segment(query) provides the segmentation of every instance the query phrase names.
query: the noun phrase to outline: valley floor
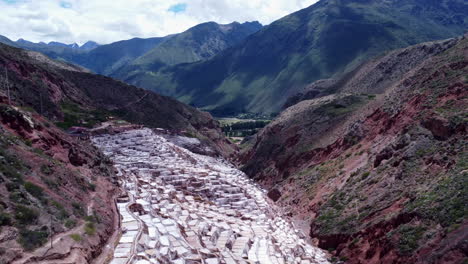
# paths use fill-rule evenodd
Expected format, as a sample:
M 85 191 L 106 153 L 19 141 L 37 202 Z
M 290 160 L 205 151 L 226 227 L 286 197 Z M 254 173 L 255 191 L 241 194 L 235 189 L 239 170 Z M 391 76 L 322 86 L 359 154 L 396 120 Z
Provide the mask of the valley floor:
M 307 243 L 304 236 L 289 223 L 262 190 L 258 187 L 241 172 L 225 161 L 192 153 L 173 144 L 149 129 L 140 129 L 114 135 L 106 135 L 93 138 L 93 143 L 112 159 L 118 172 L 120 184 L 129 195 L 118 199 L 118 206 L 122 219 L 121 229 L 122 235 L 115 249 L 111 263 L 208 263 L 328 263 L 325 252 Z

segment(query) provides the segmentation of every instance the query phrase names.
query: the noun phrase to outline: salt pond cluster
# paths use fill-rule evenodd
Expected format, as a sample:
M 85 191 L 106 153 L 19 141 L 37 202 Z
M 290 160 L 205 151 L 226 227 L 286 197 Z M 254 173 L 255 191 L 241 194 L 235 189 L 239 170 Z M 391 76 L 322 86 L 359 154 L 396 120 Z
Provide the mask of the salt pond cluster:
M 204 263 L 208 264 L 255 263 L 327 263 L 325 252 L 308 244 L 301 233 L 282 217 L 275 205 L 269 200 L 262 189 L 257 186 L 240 171 L 224 160 L 196 154 L 173 144 L 149 129 L 145 128 L 112 135 L 103 135 L 92 139 L 95 145 L 99 148 L 114 162 L 119 182 L 128 195 L 119 198 L 117 203 L 121 219 L 122 234 L 114 252 L 112 264 L 131 263 L 145 264 L 154 263 Z

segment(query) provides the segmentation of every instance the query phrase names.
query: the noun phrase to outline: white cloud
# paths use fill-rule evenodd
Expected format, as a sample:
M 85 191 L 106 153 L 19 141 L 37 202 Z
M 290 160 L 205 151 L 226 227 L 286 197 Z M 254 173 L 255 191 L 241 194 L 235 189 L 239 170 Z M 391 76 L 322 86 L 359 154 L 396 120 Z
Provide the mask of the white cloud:
M 103 44 L 129 38 L 138 37 L 146 38 L 166 35 L 181 32 L 200 23 L 211 21 L 222 23 L 241 22 L 258 20 L 263 24 L 267 24 L 288 14 L 311 5 L 318 0 L 0 0 L 0 9 L 2 13 L 0 17 L 0 35 L 4 35 L 13 40 L 21 38 L 36 42 L 41 41 L 58 41 L 66 43 L 76 42 L 81 44 L 89 40 L 93 40 Z M 185 10 L 178 12 L 168 11 L 177 4 L 186 4 Z

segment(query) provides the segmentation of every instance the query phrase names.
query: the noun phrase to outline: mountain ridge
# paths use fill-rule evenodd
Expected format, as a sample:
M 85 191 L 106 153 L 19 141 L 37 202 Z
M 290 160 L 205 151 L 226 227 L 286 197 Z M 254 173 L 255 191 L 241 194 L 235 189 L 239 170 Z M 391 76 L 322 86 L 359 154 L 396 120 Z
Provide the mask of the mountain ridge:
M 393 1 L 373 1 L 369 0 L 339 1 L 322 0 L 313 5 L 274 22 L 249 37 L 240 45 L 226 50 L 209 60 L 202 62 L 172 66 L 153 72 L 143 87 L 157 91 L 216 114 L 227 115 L 245 112 L 264 113 L 273 113 L 279 111 L 287 99 L 308 84 L 316 80 L 340 75 L 350 71 L 370 57 L 377 56 L 383 52 L 427 41 L 452 37 L 462 34 L 468 24 L 462 19 L 467 13 L 467 4 L 459 0 L 445 0 L 441 2 L 431 2 L 429 6 L 417 0 Z
M 62 60 L 82 66 L 96 73 L 114 77 L 118 77 L 122 74 L 115 73 L 125 67 L 132 69 L 139 66 L 143 63 L 133 63 L 137 59 L 144 62 L 144 56 L 151 51 L 157 53 L 156 57 L 161 56 L 168 58 L 167 49 L 171 49 L 171 54 L 178 58 L 174 60 L 163 59 L 160 64 L 164 65 L 168 64 L 192 62 L 210 57 L 224 49 L 235 44 L 250 34 L 262 27 L 257 21 L 241 23 L 235 22 L 223 25 L 212 22 L 203 23 L 195 26 L 181 33 L 169 35 L 164 37 L 142 38 L 134 38 L 127 40 L 123 40 L 104 45 L 100 45 L 92 41 L 88 41 L 80 47 L 76 44 L 65 44 L 57 42 L 43 43 L 35 43 L 21 39 L 15 42 L 3 36 L 0 37 L 0 41 L 8 45 L 40 52 L 54 59 Z M 166 50 L 158 51 L 156 47 L 166 42 L 170 42 L 164 47 Z M 158 62 L 151 62 L 152 66 Z M 208 45 L 204 42 L 212 42 Z M 150 53 L 148 56 L 155 56 Z M 142 66 L 146 67 L 145 62 Z M 183 42 L 182 46 L 179 42 Z M 185 56 L 178 55 L 185 54 Z

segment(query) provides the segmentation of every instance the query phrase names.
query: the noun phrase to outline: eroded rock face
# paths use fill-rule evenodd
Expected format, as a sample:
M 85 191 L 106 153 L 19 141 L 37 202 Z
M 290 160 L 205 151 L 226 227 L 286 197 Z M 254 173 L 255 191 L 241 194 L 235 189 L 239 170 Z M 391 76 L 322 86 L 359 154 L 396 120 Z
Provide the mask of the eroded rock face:
M 270 190 L 267 195 L 267 196 L 275 202 L 281 197 L 281 193 L 278 189 L 274 188 L 275 189 Z
M 87 158 L 83 157 L 83 153 L 81 153 L 72 148 L 71 148 L 68 155 L 69 160 L 72 165 L 77 166 L 81 166 L 87 163 L 86 159 Z
M 196 154 L 175 145 L 148 129 L 140 129 L 111 136 L 107 135 L 93 138 L 95 145 L 114 161 L 118 174 L 119 180 L 130 196 L 119 199 L 118 207 L 122 218 L 122 228 L 123 234 L 115 250 L 113 263 L 121 263 L 131 259 L 131 263 L 146 260 L 162 263 L 237 263 L 247 261 L 258 263 L 328 263 L 325 252 L 308 244 L 304 238 L 272 202 L 267 195 L 241 172 L 223 160 Z
M 430 130 L 434 137 L 439 140 L 445 140 L 449 138 L 454 133 L 454 129 L 450 126 L 450 123 L 446 120 L 439 117 L 432 117 L 422 122 L 422 126 L 423 126 L 429 130 Z

